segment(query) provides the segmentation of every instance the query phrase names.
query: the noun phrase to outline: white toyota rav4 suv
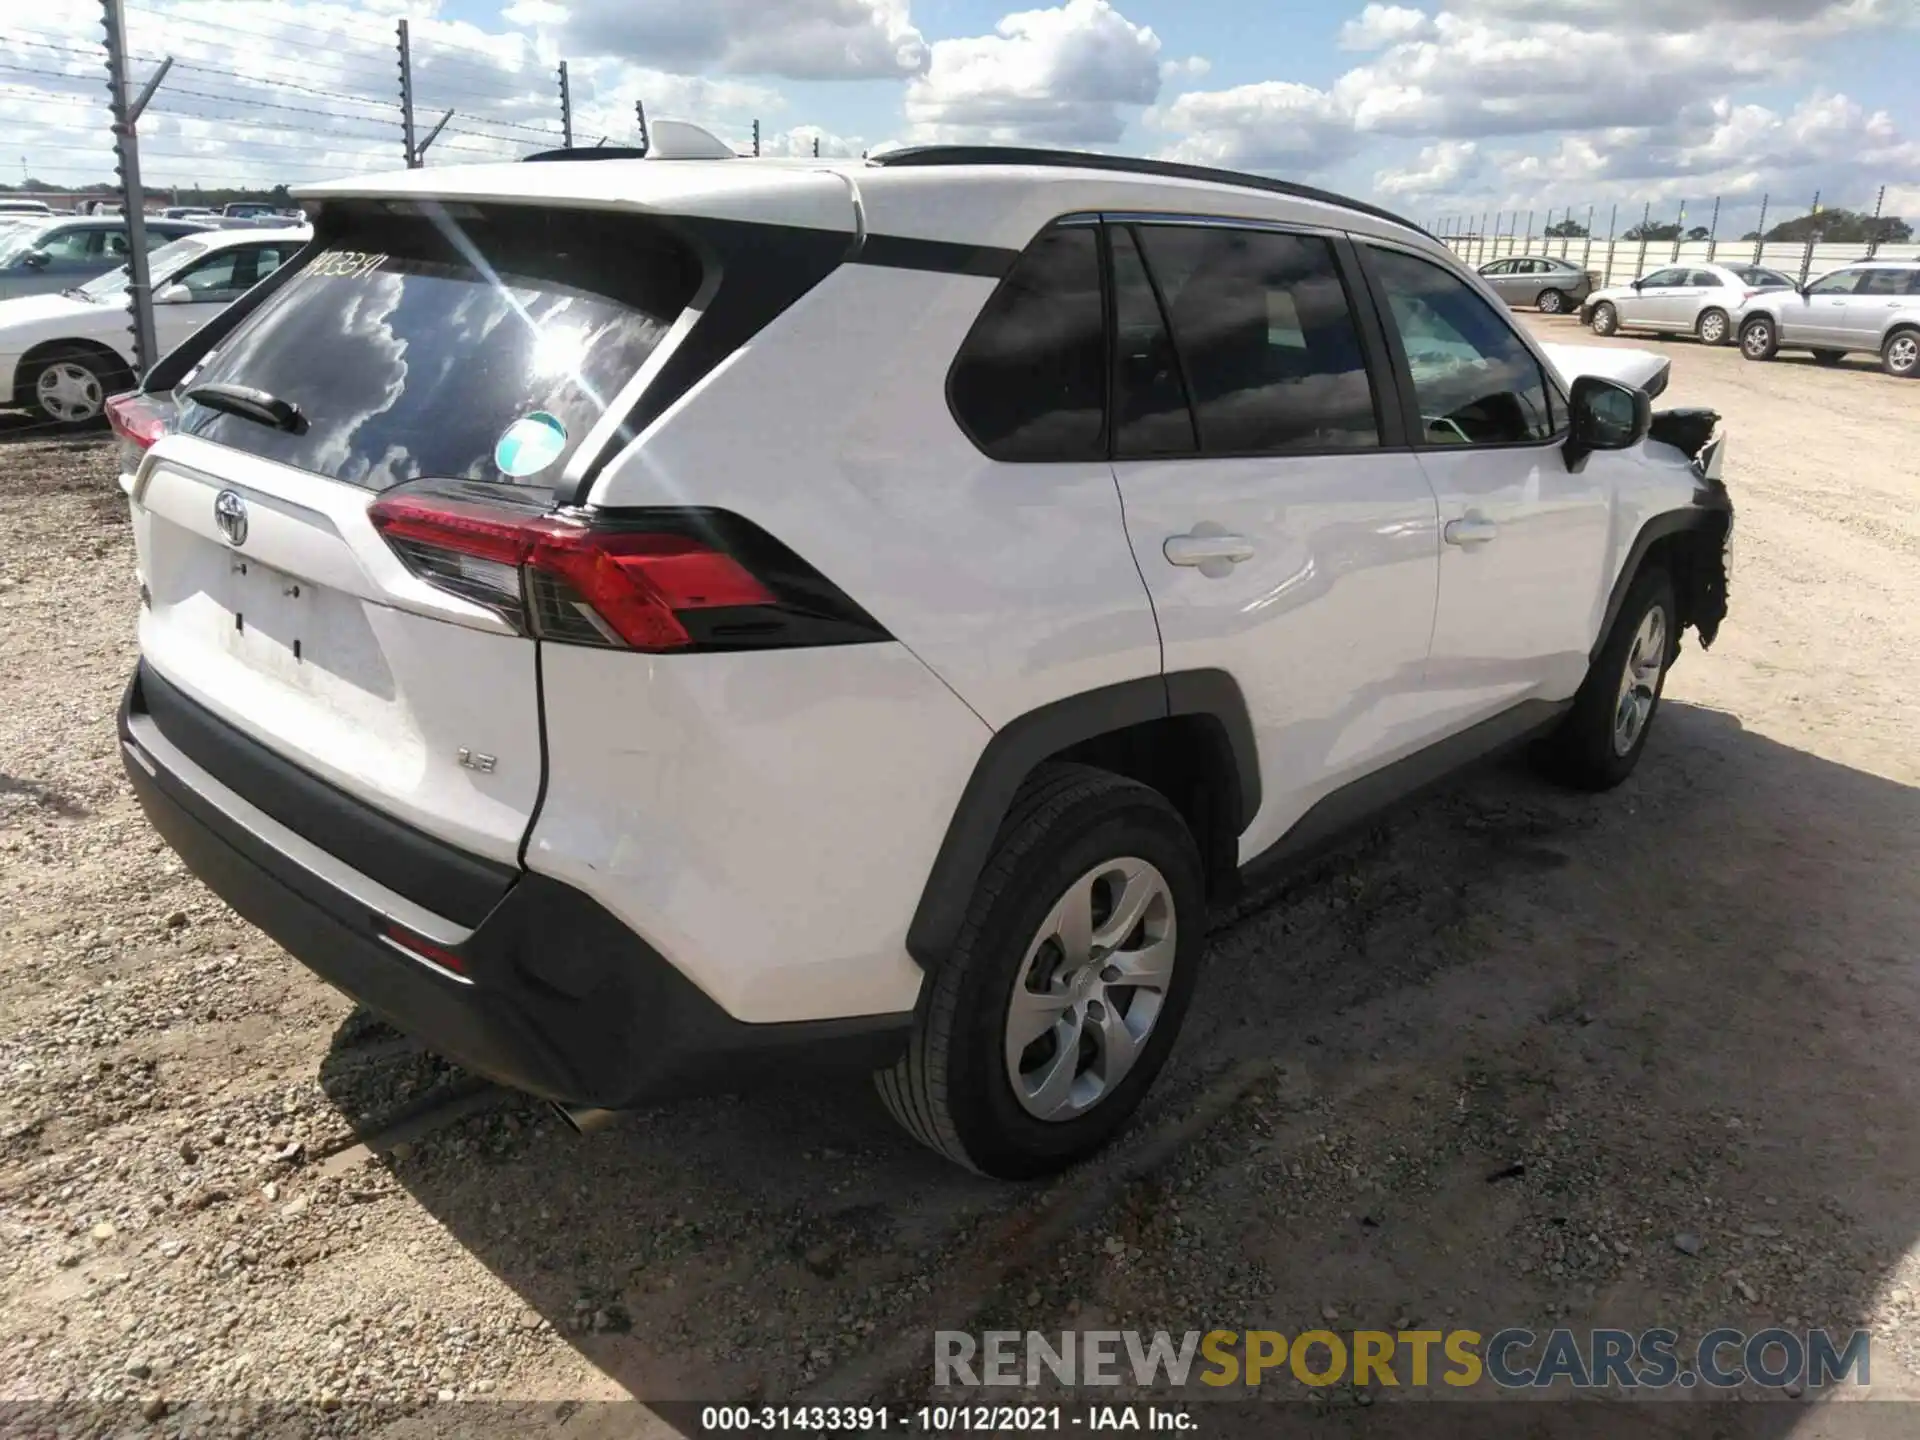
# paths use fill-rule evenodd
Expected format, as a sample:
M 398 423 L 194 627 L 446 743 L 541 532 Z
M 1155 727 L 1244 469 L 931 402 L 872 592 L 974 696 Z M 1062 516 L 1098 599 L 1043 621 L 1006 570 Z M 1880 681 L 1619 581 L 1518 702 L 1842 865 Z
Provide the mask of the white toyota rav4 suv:
M 1684 628 L 1710 641 L 1724 614 L 1729 507 L 1711 411 L 1651 412 L 1643 390 L 1560 370 L 1444 245 L 1396 216 L 1300 187 L 1229 173 L 1057 152 L 931 148 L 848 162 L 582 157 L 352 179 L 306 191 L 315 241 L 113 403 L 140 558 L 140 658 L 120 719 L 128 773 L 154 825 L 215 891 L 328 981 L 473 1070 L 584 1113 L 826 1065 L 866 1067 L 903 1125 L 949 1157 L 998 1177 L 1039 1175 L 1088 1154 L 1122 1126 L 1167 1058 L 1202 964 L 1209 906 L 1445 771 L 1528 736 L 1571 783 L 1611 787 L 1637 762 Z

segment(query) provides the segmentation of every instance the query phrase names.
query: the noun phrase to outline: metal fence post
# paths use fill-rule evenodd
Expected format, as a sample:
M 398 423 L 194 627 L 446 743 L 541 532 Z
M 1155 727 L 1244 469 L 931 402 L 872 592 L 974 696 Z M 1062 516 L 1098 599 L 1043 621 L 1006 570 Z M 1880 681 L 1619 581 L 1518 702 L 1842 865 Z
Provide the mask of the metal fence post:
M 1721 206 L 1721 197 L 1715 196 L 1713 204 L 1713 208 L 1709 228 L 1707 260 L 1710 264 L 1714 262 L 1717 251 L 1717 227 Z
M 644 155 L 650 148 L 650 141 L 643 101 L 637 99 L 635 103 L 636 122 L 638 134 L 638 148 Z
M 761 128 L 759 119 L 755 119 L 752 123 L 752 155 L 757 158 L 761 156 Z
M 1530 209 L 1527 216 L 1526 229 L 1522 244 L 1522 252 L 1532 250 L 1531 242 L 1534 211 Z
M 1603 286 L 1610 286 L 1613 282 L 1613 275 L 1615 252 L 1615 238 L 1617 227 L 1618 202 L 1613 205 L 1610 218 L 1605 275 L 1602 282 Z
M 1593 239 L 1593 224 L 1595 207 L 1590 203 L 1587 216 L 1585 242 L 1583 250 L 1582 268 L 1586 269 L 1590 267 Z
M 1871 225 L 1869 231 L 1866 258 L 1871 259 L 1876 255 L 1881 238 L 1881 221 L 1886 191 L 1886 187 L 1882 184 L 1877 195 Z
M 572 149 L 573 145 L 573 121 L 567 61 L 561 60 L 558 66 L 558 78 L 564 148 Z
M 1758 226 L 1755 232 L 1755 245 L 1752 263 L 1757 266 L 1761 265 L 1766 233 L 1766 218 L 1769 196 L 1764 192 L 1760 209 Z
M 1488 219 L 1487 212 L 1483 212 L 1478 226 L 1476 263 L 1483 263 L 1486 257 L 1487 241 L 1488 229 L 1487 231 Z
M 397 42 L 399 71 L 401 119 L 406 168 L 417 168 L 421 165 L 416 139 L 412 69 L 411 64 L 409 22 L 404 18 L 397 21 Z
M 1650 201 L 1643 208 L 1643 220 L 1640 226 L 1640 247 L 1635 277 L 1639 278 L 1645 274 L 1646 257 L 1649 243 L 1650 215 Z
M 1807 232 L 1800 269 L 1799 282 L 1802 286 L 1806 285 L 1819 229 L 1818 224 L 1810 223 Z M 1809 214 L 1810 222 L 1820 214 L 1820 191 L 1815 191 Z
M 161 76 L 157 75 L 136 102 L 129 101 L 124 0 L 101 0 L 116 164 L 121 180 L 122 209 L 129 245 L 127 303 L 131 311 L 136 371 L 142 374 L 158 360 L 148 262 L 144 210 L 144 190 L 140 176 L 136 121 Z
M 1677 262 L 1685 233 L 1686 200 L 1683 200 L 1680 205 L 1672 252 L 1670 256 L 1670 264 Z

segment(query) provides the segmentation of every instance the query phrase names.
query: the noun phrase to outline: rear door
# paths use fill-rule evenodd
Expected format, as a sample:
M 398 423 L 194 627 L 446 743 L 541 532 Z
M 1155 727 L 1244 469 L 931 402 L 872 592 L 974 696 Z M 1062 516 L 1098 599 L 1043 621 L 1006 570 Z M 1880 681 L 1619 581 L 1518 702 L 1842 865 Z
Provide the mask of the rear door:
M 1865 270 L 1844 312 L 1844 331 L 1848 348 L 1860 350 L 1877 350 L 1887 327 L 1897 310 L 1911 305 L 1912 286 L 1920 280 L 1920 269 L 1913 270 L 1885 267 Z
M 462 558 L 445 578 L 460 594 L 418 579 L 376 531 L 367 509 L 380 496 L 462 482 L 479 495 L 544 503 L 566 462 L 674 322 L 698 286 L 699 264 L 651 221 L 603 214 L 457 206 L 428 219 L 390 216 L 368 207 L 337 222 L 332 243 L 213 349 L 183 383 L 174 431 L 155 444 L 132 492 L 145 604 L 139 625 L 143 659 L 182 692 L 280 755 L 368 804 L 477 855 L 512 862 L 537 799 L 542 773 L 535 646 L 517 622 L 518 575 L 510 566 Z M 222 386 L 263 393 L 298 414 L 284 426 L 216 406 Z
M 1434 496 L 1413 455 L 1398 447 L 1369 369 L 1384 375 L 1385 355 L 1364 334 L 1345 242 L 1316 233 L 1157 221 L 1109 227 L 1118 350 L 1114 380 L 1115 466 L 1135 559 L 1154 602 L 1168 672 L 1219 667 L 1235 676 L 1245 695 L 1259 746 L 1263 803 L 1242 840 L 1245 859 L 1273 843 L 1322 795 L 1418 746 L 1430 733 L 1420 683 L 1433 616 L 1437 561 Z

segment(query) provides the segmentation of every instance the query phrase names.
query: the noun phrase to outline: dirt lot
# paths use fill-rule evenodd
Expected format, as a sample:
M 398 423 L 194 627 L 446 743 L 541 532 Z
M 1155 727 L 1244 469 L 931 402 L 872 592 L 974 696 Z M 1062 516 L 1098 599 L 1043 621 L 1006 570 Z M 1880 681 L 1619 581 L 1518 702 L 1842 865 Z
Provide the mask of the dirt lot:
M 445 1403 L 480 1396 L 544 1402 L 530 1415 L 573 1434 L 615 1432 L 561 1400 L 915 1395 L 928 1383 L 931 1328 L 1472 1326 L 1870 1326 L 1874 1395 L 1913 1394 L 1920 1363 L 1920 951 L 1920 391 L 1856 363 L 1831 371 L 1670 342 L 1676 377 L 1665 403 L 1715 405 L 1734 429 L 1728 476 L 1738 507 L 1732 617 L 1712 653 L 1688 643 L 1639 775 L 1606 798 L 1561 794 L 1515 763 L 1485 769 L 1366 835 L 1301 882 L 1226 919 L 1173 1066 L 1125 1145 L 1053 1186 L 1014 1189 L 967 1178 L 902 1138 L 862 1085 L 672 1105 L 582 1140 L 524 1101 L 483 1090 L 360 1014 L 213 900 L 148 832 L 120 775 L 111 719 L 132 658 L 132 550 L 107 446 L 97 441 L 0 445 L 0 1399 L 114 1401 L 163 1433 L 247 1428 L 246 1401 L 300 1401 L 325 1429 L 471 1430 L 501 1411 Z M 1828 1434 L 1838 1410 L 1774 1404 L 1771 1433 Z

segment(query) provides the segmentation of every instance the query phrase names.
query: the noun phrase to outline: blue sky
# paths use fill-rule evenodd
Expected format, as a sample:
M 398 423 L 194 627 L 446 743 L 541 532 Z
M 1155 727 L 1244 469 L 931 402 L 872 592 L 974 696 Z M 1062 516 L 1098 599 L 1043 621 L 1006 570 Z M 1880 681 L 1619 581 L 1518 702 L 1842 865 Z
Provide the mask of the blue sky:
M 572 73 L 579 136 L 627 138 L 636 96 L 657 116 L 698 120 L 741 146 L 758 117 L 770 152 L 846 154 L 897 142 L 1006 142 L 1124 151 L 1294 176 L 1381 201 L 1423 220 L 1490 209 L 1609 206 L 1701 215 L 1719 193 L 1734 224 L 1771 193 L 1775 216 L 1803 209 L 1816 188 L 1826 204 L 1870 208 L 1877 186 L 1890 187 L 1888 208 L 1920 221 L 1920 114 L 1910 76 L 1920 46 L 1920 0 L 1302 0 L 1287 6 L 1243 0 L 279 0 L 128 0 L 135 47 L 199 65 L 172 78 L 142 128 L 152 173 L 170 179 L 235 175 L 292 179 L 392 164 L 399 140 L 392 95 L 394 17 L 410 16 L 422 113 L 455 106 L 458 118 L 428 159 L 441 164 L 537 146 L 556 123 L 552 65 L 564 55 Z M 93 0 L 40 0 L 32 20 L 1 24 L 0 125 L 35 165 L 77 176 L 105 156 L 98 110 L 97 7 Z

